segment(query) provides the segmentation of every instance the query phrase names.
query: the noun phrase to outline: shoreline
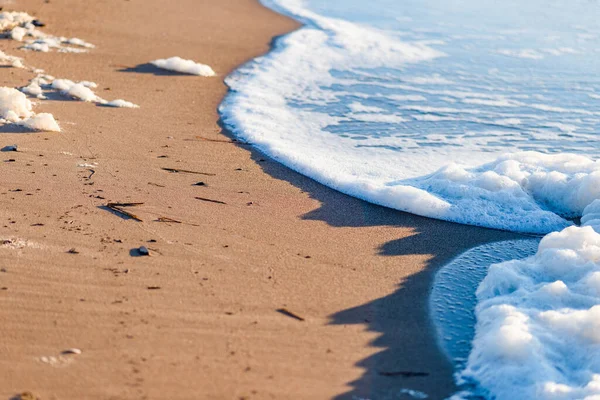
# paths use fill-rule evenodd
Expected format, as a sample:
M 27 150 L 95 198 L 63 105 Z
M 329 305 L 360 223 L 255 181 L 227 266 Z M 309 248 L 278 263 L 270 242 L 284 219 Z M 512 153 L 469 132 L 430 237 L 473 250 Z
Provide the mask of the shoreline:
M 9 41 L 2 41 L 3 48 L 60 78 L 97 81 L 113 98 L 124 98 L 142 106 L 139 110 L 109 109 L 72 101 L 45 101 L 35 110 L 52 112 L 64 128 L 62 133 L 0 134 L 3 144 L 19 144 L 14 163 L 2 164 L 0 239 L 14 240 L 15 246 L 0 246 L 1 286 L 8 288 L 0 293 L 0 334 L 5 338 L 0 361 L 0 395 L 7 398 L 28 390 L 43 398 L 181 398 L 349 398 L 395 392 L 403 388 L 422 390 L 437 399 L 454 391 L 451 366 L 436 344 L 434 327 L 428 317 L 428 295 L 435 271 L 465 250 L 482 243 L 519 237 L 515 234 L 437 221 L 376 206 L 331 190 L 269 159 L 252 147 L 227 143 L 216 108 L 227 91 L 222 79 L 242 63 L 267 51 L 272 38 L 298 28 L 299 24 L 252 1 L 228 1 L 201 7 L 193 0 L 183 0 L 175 10 L 160 0 L 81 4 L 66 0 L 24 0 L 10 6 L 34 14 L 47 22 L 46 33 L 80 37 L 98 46 L 88 54 L 22 53 Z M 136 67 L 151 60 L 175 55 L 205 63 L 217 70 L 218 78 L 206 78 L 150 73 Z M 102 208 L 107 201 L 144 201 L 136 212 L 144 222 L 121 219 Z M 14 71 L 2 85 L 21 86 L 27 82 L 23 71 Z M 160 168 L 178 168 L 217 174 L 213 176 L 169 174 Z M 151 248 L 152 257 L 131 257 L 141 244 Z M 424 372 L 426 377 L 389 376 L 397 371 Z M 79 163 L 97 163 L 92 180 Z M 82 355 L 60 356 L 61 350 L 80 347 Z M 305 318 L 302 322 L 276 312 L 282 308 Z M 180 224 L 155 221 L 162 216 L 184 222 Z M 40 357 L 56 357 L 61 362 L 51 366 Z M 195 198 L 210 198 L 227 204 L 210 204 Z M 206 187 L 192 186 L 202 180 Z

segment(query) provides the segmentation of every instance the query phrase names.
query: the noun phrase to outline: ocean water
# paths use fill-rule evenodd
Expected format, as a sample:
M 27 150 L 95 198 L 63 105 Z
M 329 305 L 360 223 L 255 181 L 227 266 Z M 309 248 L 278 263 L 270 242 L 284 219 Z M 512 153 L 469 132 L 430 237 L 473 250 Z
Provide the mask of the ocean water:
M 600 164 L 590 161 L 598 156 L 597 135 L 600 118 L 600 77 L 598 3 L 593 1 L 449 1 L 330 1 L 270 0 L 265 3 L 304 22 L 307 27 L 277 40 L 271 53 L 244 66 L 226 80 L 232 91 L 221 107 L 224 122 L 235 132 L 287 166 L 338 190 L 377 204 L 429 217 L 482 226 L 532 233 L 547 233 L 571 225 L 567 218 L 580 215 L 584 207 L 599 194 Z
M 600 201 L 600 147 L 597 143 L 600 123 L 600 3 L 595 0 L 418 0 L 263 0 L 265 5 L 301 21 L 305 27 L 275 40 L 271 53 L 247 63 L 225 80 L 231 90 L 219 109 L 224 123 L 233 133 L 289 167 L 335 189 L 370 202 L 432 218 L 513 231 L 547 235 L 536 249 L 522 253 L 501 254 L 487 274 L 480 274 L 470 288 L 484 278 L 474 295 L 474 339 L 460 350 L 470 354 L 460 366 L 459 380 L 473 382 L 490 398 L 532 399 L 537 398 L 567 399 L 600 396 L 600 338 L 589 330 L 600 328 L 592 323 L 600 300 Z M 576 327 L 562 337 L 557 326 Z M 567 342 L 578 351 L 560 352 Z M 585 227 L 573 226 L 581 216 Z M 534 361 L 523 361 L 523 353 Z

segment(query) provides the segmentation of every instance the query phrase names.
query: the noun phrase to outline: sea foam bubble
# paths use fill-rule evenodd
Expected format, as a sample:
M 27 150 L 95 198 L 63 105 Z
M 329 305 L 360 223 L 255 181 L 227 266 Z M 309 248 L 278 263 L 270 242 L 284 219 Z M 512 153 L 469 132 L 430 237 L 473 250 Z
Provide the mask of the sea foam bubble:
M 193 62 L 195 61 L 184 59 L 176 56 L 170 58 L 151 61 L 151 64 L 159 68 L 166 70 L 188 74 L 208 77 L 216 75 L 214 71 L 209 65 Z
M 477 291 L 478 303 L 476 309 L 477 322 L 473 348 L 464 371 L 460 375 L 463 380 L 475 380 L 492 397 L 498 399 L 593 399 L 600 395 L 600 232 L 600 200 L 596 200 L 585 208 L 582 227 L 574 226 L 549 234 L 543 238 L 535 255 L 527 258 L 492 265 Z

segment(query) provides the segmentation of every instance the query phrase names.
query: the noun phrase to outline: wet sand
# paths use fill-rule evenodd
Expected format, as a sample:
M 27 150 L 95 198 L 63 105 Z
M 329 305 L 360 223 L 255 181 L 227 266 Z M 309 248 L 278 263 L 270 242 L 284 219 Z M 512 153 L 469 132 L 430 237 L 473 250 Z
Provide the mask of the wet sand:
M 239 64 L 267 51 L 273 37 L 297 28 L 299 24 L 265 9 L 253 0 L 198 1 L 134 0 L 77 1 L 73 0 L 22 0 L 4 6 L 32 13 L 47 24 L 44 32 L 81 38 L 98 46 L 87 54 L 23 53 L 14 41 L 0 40 L 0 48 L 60 78 L 98 82 L 100 96 L 125 99 L 140 105 L 141 109 L 114 109 L 73 101 L 56 100 L 40 102 L 35 111 L 52 112 L 64 130 L 60 133 L 18 133 L 8 125 L 0 128 L 0 147 L 17 143 L 20 151 L 0 154 L 0 400 L 28 390 L 43 399 L 266 399 L 385 398 L 397 396 L 402 388 L 421 390 L 438 400 L 454 390 L 451 366 L 438 349 L 428 313 L 428 293 L 436 270 L 465 249 L 490 241 L 514 238 L 512 234 L 436 221 L 386 209 L 340 194 L 289 170 L 246 145 L 236 143 L 219 125 L 216 109 L 226 91 L 222 79 Z M 210 64 L 219 76 L 210 78 L 164 73 L 146 65 L 148 61 L 175 55 Z M 2 68 L 2 86 L 24 86 L 33 75 L 23 70 Z M 129 210 L 143 221 L 128 219 L 103 207 L 110 201 L 144 203 Z M 68 348 L 81 348 L 81 355 L 59 355 Z M 171 173 L 162 168 L 180 169 L 207 174 Z M 149 247 L 151 256 L 138 256 L 137 247 Z

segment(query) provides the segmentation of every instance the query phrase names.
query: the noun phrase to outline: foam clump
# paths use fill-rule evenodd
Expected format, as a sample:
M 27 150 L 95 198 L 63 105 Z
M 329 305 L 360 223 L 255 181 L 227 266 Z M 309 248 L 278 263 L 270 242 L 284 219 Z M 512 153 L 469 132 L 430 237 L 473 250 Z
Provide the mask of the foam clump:
M 188 74 L 203 76 L 208 77 L 217 75 L 210 66 L 192 61 L 193 60 L 187 60 L 176 56 L 166 59 L 160 59 L 152 61 L 151 64 L 159 68 L 172 71 Z
M 4 11 L 0 13 L 0 31 L 5 32 L 10 31 L 16 27 L 19 27 L 31 23 L 35 18 L 28 14 L 24 12 L 14 12 Z
M 60 128 L 51 114 L 45 113 L 35 114 L 32 110 L 32 103 L 23 93 L 14 88 L 0 87 L 0 122 L 5 123 L 13 123 L 27 128 L 32 130 L 47 131 L 60 131 Z
M 22 49 L 43 52 L 48 52 L 55 49 L 61 52 L 81 53 L 95 47 L 93 44 L 84 41 L 78 38 L 69 38 L 47 34 L 38 29 L 34 24 L 35 18 L 27 13 L 19 12 L 0 12 L 0 31 L 15 41 L 24 42 Z
M 0 65 L 7 66 L 11 66 L 17 68 L 24 68 L 24 66 L 21 58 L 14 56 L 9 55 L 0 50 Z
M 39 74 L 36 78 L 32 79 L 28 85 L 19 89 L 24 93 L 40 99 L 46 99 L 48 93 L 57 92 L 72 99 L 81 101 L 94 103 L 110 107 L 121 108 L 139 108 L 139 106 L 131 102 L 121 99 L 110 101 L 105 100 L 99 96 L 93 91 L 99 85 L 90 81 L 81 81 L 77 82 L 67 79 L 56 79 L 52 76 Z
M 11 122 L 16 122 L 23 118 L 27 118 L 33 115 L 32 104 L 24 94 L 15 89 L 6 87 L 0 87 L 0 117 L 6 121 Z
M 419 188 L 448 202 L 453 206 L 443 218 L 451 221 L 508 230 L 535 233 L 545 233 L 562 229 L 572 224 L 564 218 L 580 217 L 586 206 L 600 196 L 600 163 L 584 156 L 569 154 L 552 155 L 529 151 L 505 155 L 490 163 L 470 170 L 454 164 L 447 166 L 428 176 L 409 180 L 402 182 Z
M 26 32 L 29 34 L 37 36 L 36 39 L 28 41 L 21 49 L 43 52 L 49 52 L 54 49 L 64 53 L 83 53 L 89 51 L 87 50 L 96 47 L 90 43 L 85 42 L 80 39 L 74 38 L 69 39 L 69 38 L 47 35 L 43 35 L 36 30 L 38 33 Z M 75 47 L 65 46 L 66 44 L 70 45 L 79 46 Z
M 36 81 L 31 81 L 27 86 L 20 88 L 22 92 L 31 96 L 36 97 L 40 99 L 44 99 L 45 97 L 43 93 L 43 90 L 39 84 L 40 83 L 34 82 Z
M 60 132 L 60 128 L 58 124 L 55 120 L 52 114 L 48 113 L 40 113 L 18 123 L 29 129 L 39 131 L 45 131 Z
M 56 79 L 51 84 L 52 88 L 56 89 L 62 92 L 63 94 L 85 102 L 98 102 L 103 100 L 95 94 L 91 89 L 91 87 L 96 87 L 96 85 L 85 81 L 77 83 L 67 79 Z
M 139 108 L 139 106 L 131 102 L 123 100 L 124 99 L 118 99 L 111 101 L 102 104 L 109 107 L 124 108 Z
M 494 399 L 527 400 L 536 398 L 551 399 L 594 399 L 600 396 L 600 233 L 600 200 L 596 199 L 583 210 L 582 227 L 573 226 L 547 235 L 540 242 L 537 253 L 529 258 L 492 265 L 477 292 L 478 304 L 476 308 L 477 321 L 475 338 L 465 371 L 461 374 L 463 379 L 476 380 Z

